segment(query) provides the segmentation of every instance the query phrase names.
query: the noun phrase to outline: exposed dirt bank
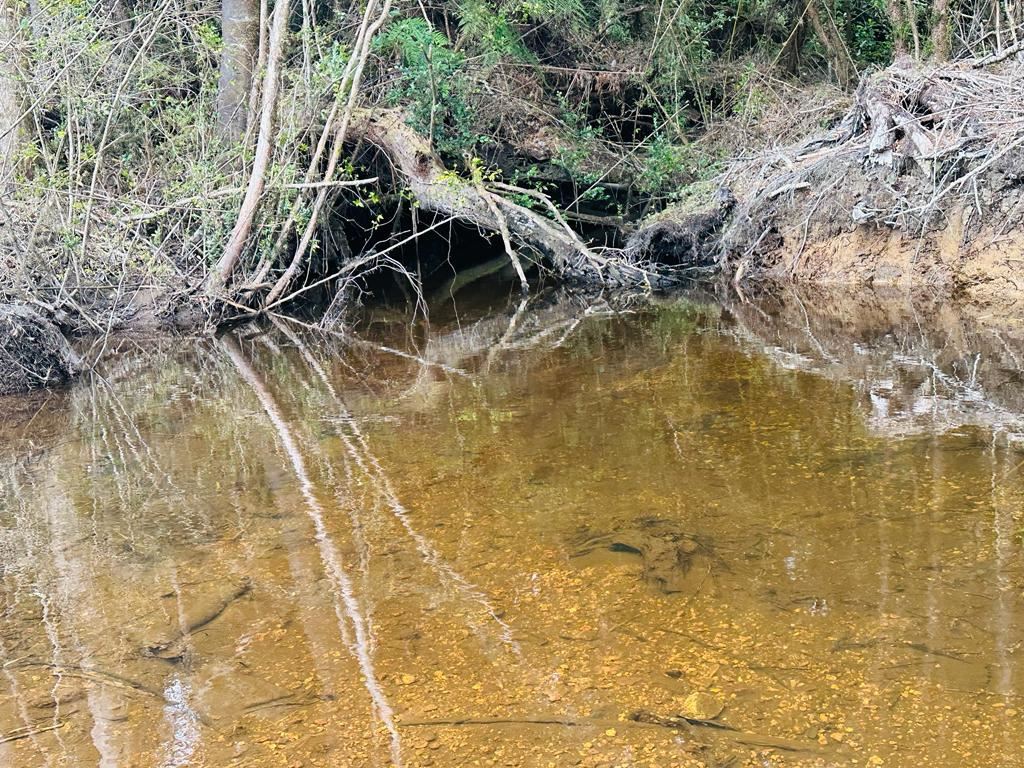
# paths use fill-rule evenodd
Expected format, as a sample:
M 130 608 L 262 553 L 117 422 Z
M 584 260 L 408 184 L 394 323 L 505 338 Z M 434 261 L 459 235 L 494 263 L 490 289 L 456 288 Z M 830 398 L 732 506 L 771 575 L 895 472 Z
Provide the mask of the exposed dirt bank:
M 984 304 L 1024 305 L 1024 281 L 1018 277 L 1024 258 L 1024 62 L 1002 62 L 994 67 L 968 61 L 939 68 L 921 68 L 904 61 L 864 79 L 843 116 L 798 144 L 766 150 L 736 161 L 717 183 L 735 194 L 739 201 L 711 247 L 700 250 L 739 282 L 766 277 L 800 282 L 930 288 Z M 661 240 L 671 240 L 664 231 L 676 227 L 675 241 L 719 209 L 710 201 L 705 212 L 694 216 L 692 207 L 671 209 L 652 225 Z
M 913 237 L 899 231 L 862 225 L 852 227 L 829 238 L 805 242 L 801 227 L 791 226 L 779 230 L 780 246 L 765 255 L 757 266 L 763 277 L 787 277 L 798 283 L 883 286 L 907 289 L 926 287 L 970 304 L 1003 309 L 1024 308 L 1024 283 L 1020 268 L 1024 261 L 1024 231 L 1016 228 L 1005 231 L 996 225 L 1006 220 L 999 215 L 973 232 L 964 221 L 969 212 L 957 209 L 951 213 L 946 229 L 931 235 Z

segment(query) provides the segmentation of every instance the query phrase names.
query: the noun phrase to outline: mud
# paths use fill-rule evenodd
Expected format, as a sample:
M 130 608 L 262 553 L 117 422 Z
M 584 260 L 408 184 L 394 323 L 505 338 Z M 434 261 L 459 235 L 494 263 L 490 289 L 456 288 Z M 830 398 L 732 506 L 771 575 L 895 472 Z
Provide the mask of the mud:
M 1004 213 L 992 213 L 983 225 L 972 224 L 975 213 L 959 208 L 949 212 L 944 229 L 919 237 L 898 230 L 868 225 L 837 226 L 839 215 L 828 214 L 819 218 L 815 212 L 794 205 L 778 214 L 773 244 L 759 255 L 757 271 L 760 278 L 805 284 L 913 290 L 927 289 L 938 295 L 954 296 L 962 304 L 973 304 L 978 308 L 1012 312 L 1024 306 L 1024 282 L 1019 274 L 1024 258 L 1024 230 L 1016 228 L 1006 231 Z M 815 224 L 807 225 L 807 217 L 818 219 Z

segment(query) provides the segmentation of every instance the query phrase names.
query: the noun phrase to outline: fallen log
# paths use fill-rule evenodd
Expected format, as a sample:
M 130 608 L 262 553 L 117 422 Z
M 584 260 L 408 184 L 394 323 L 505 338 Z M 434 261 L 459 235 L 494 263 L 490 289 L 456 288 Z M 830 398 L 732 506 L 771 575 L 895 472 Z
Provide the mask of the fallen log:
M 550 269 L 564 279 L 625 285 L 650 283 L 652 275 L 635 261 L 625 257 L 608 258 L 591 249 L 569 228 L 486 188 L 447 169 L 423 137 L 407 125 L 405 114 L 399 110 L 376 110 L 357 113 L 353 122 L 352 135 L 361 137 L 378 148 L 391 160 L 416 203 L 421 210 L 463 221 L 489 232 L 501 234 L 506 230 L 519 258 Z

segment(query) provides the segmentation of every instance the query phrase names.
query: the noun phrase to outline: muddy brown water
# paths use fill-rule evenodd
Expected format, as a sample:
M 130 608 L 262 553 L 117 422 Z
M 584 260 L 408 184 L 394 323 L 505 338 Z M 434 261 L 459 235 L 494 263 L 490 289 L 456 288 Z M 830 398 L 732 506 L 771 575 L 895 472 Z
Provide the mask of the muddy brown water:
M 948 306 L 863 298 L 845 304 L 820 295 L 721 305 L 699 294 L 617 308 L 564 296 L 442 307 L 414 327 L 377 311 L 347 338 L 325 337 L 291 324 L 246 328 L 218 339 L 113 341 L 96 375 L 65 392 L 4 401 L 0 453 L 0 765 L 12 768 L 234 766 L 1024 766 L 1024 632 L 1022 344 L 1013 333 L 967 322 Z

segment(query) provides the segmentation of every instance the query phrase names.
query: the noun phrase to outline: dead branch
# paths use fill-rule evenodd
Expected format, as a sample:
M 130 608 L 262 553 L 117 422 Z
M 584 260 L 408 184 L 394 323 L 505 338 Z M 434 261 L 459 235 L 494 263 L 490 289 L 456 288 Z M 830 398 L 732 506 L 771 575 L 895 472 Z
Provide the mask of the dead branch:
M 378 10 L 377 0 L 371 0 L 366 7 L 350 59 L 346 67 L 338 98 L 332 108 L 332 114 L 337 114 L 340 103 L 344 103 L 341 117 L 337 124 L 327 168 L 323 176 L 322 182 L 333 181 L 346 141 L 359 94 L 359 87 L 374 37 L 389 17 L 392 0 L 385 0 Z M 320 215 L 328 198 L 329 188 L 323 186 L 316 195 L 308 221 L 287 269 L 278 279 L 265 299 L 267 304 L 273 303 L 289 288 L 303 264 L 310 247 L 319 222 Z M 328 122 L 321 138 L 322 145 L 326 138 L 328 129 L 332 127 L 332 122 Z M 293 225 L 294 216 L 289 216 L 288 226 Z M 306 181 L 311 181 L 308 173 Z
M 207 292 L 218 292 L 230 282 L 247 243 L 264 189 L 267 171 L 273 154 L 277 100 L 280 84 L 280 72 L 282 65 L 284 38 L 286 34 L 290 5 L 289 0 L 283 0 L 275 6 L 269 38 L 267 67 L 263 85 L 263 98 L 256 152 L 246 191 L 236 222 L 220 260 L 207 281 Z
M 1018 42 L 988 56 L 973 62 L 972 65 L 975 69 L 981 69 L 1002 62 L 1018 53 L 1024 52 L 1024 39 Z
M 507 221 L 495 202 L 494 195 L 485 189 L 481 183 L 477 182 L 475 186 L 489 208 L 497 223 L 505 251 L 515 270 L 520 281 L 521 289 L 524 294 L 529 292 L 529 287 L 527 279 L 518 255 L 513 247 Z
M 805 243 L 823 242 L 855 227 L 878 226 L 917 238 L 943 230 L 957 210 L 987 211 L 1012 204 L 1020 171 L 1019 151 L 1024 144 L 1024 82 L 1011 68 L 989 68 L 981 61 L 922 67 L 902 58 L 889 68 L 863 79 L 844 118 L 828 134 L 738 161 L 719 181 L 736 189 L 743 199 L 722 238 L 723 255 L 747 274 L 756 274 L 758 261 L 781 259 L 770 267 L 792 272 Z M 784 194 L 806 189 L 816 190 L 818 194 Z

